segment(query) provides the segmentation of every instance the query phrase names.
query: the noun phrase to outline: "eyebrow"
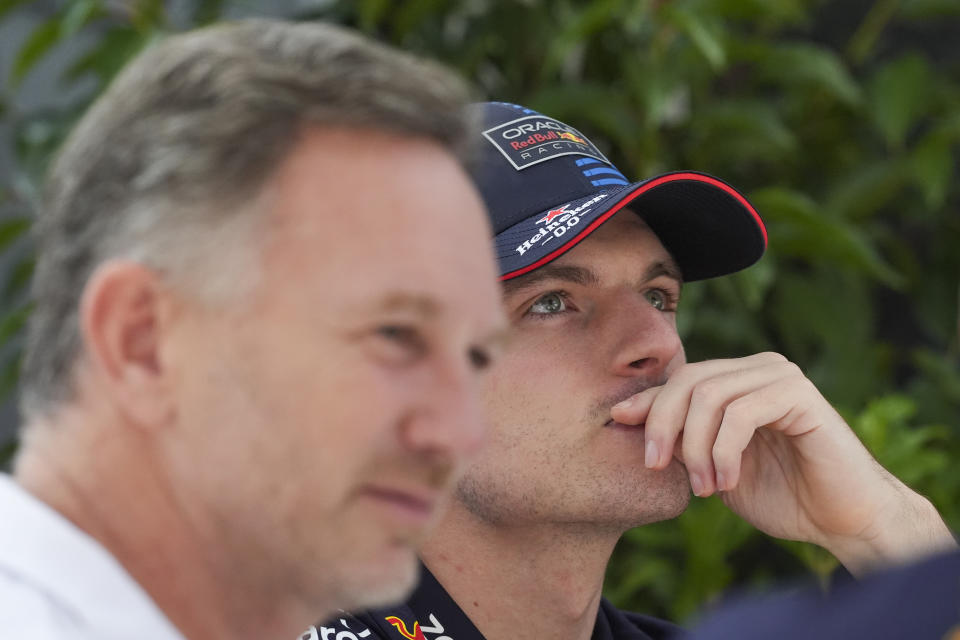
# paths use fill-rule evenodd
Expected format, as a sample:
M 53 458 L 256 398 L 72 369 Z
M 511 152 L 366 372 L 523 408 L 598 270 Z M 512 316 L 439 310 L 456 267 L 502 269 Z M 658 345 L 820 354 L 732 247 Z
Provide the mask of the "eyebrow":
M 533 287 L 546 280 L 557 280 L 587 286 L 596 286 L 600 284 L 600 278 L 596 272 L 586 267 L 571 265 L 548 265 L 530 273 L 501 283 L 504 296 Z M 638 282 L 645 283 L 662 276 L 675 280 L 679 284 L 683 284 L 683 275 L 677 264 L 671 259 L 654 262 L 646 269 L 640 278 Z
M 683 275 L 678 265 L 672 259 L 657 262 L 649 266 L 641 279 L 642 282 L 647 282 L 661 276 L 665 276 L 674 280 L 681 284 L 683 283 Z
M 371 310 L 379 312 L 409 311 L 425 317 L 436 316 L 440 311 L 440 305 L 431 297 L 422 294 L 409 292 L 390 292 L 371 305 Z
M 571 265 L 557 265 L 549 264 L 528 274 L 502 282 L 503 294 L 510 294 L 520 290 L 533 287 L 545 280 L 557 280 L 586 286 L 599 284 L 600 280 L 599 276 L 589 268 Z

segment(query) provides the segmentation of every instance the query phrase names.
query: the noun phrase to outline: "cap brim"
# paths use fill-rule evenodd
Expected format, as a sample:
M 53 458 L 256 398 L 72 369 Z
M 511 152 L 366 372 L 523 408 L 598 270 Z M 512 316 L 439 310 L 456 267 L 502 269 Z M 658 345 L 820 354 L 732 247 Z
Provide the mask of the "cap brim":
M 604 190 L 531 216 L 496 235 L 495 240 L 502 280 L 520 276 L 548 263 L 570 250 L 620 210 L 629 208 L 644 219 L 677 262 L 686 281 L 700 280 L 736 272 L 756 262 L 763 254 L 767 245 L 766 229 L 758 213 L 745 197 L 728 184 L 709 175 L 693 172 L 673 172 L 623 187 Z

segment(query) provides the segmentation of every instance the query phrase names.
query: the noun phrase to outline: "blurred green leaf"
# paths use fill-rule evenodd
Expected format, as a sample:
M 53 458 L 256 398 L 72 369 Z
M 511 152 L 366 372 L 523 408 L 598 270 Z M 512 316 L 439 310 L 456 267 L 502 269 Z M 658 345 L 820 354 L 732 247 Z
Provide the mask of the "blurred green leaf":
M 925 59 L 917 54 L 907 54 L 881 67 L 872 79 L 871 94 L 873 117 L 888 146 L 894 148 L 902 147 L 907 133 L 916 123 L 918 118 L 926 113 L 929 107 L 932 82 L 930 69 Z
M 681 583 L 674 597 L 676 601 L 676 609 L 681 617 L 688 616 L 701 607 L 710 594 L 719 592 L 728 586 L 733 576 L 728 557 L 755 531 L 748 524 L 729 510 L 717 496 L 706 499 L 696 499 L 679 519 L 681 530 L 684 534 L 684 551 L 685 569 Z
M 384 17 L 391 7 L 391 2 L 388 0 L 357 0 L 356 4 L 357 8 L 359 26 L 361 30 L 369 33 L 375 31 L 376 27 L 382 22 Z
M 15 9 L 31 1 L 32 0 L 0 0 L 0 19 Z
M 146 41 L 139 32 L 129 27 L 114 27 L 106 32 L 87 53 L 79 57 L 64 71 L 64 78 L 68 80 L 77 80 L 90 72 L 98 78 L 101 86 L 106 86 L 128 60 L 145 45 Z
M 2 294 L 2 299 L 9 300 L 20 294 L 27 289 L 34 270 L 35 262 L 32 256 L 18 262 L 12 267 Z
M 865 410 L 850 424 L 881 464 L 910 486 L 917 486 L 940 475 L 951 462 L 943 449 L 948 433 L 943 427 L 911 425 L 911 421 L 916 414 L 916 404 L 911 398 L 901 395 L 892 395 L 872 400 Z
M 840 219 L 830 217 L 806 195 L 783 188 L 772 187 L 754 192 L 751 199 L 769 221 L 777 223 L 775 236 L 777 252 L 782 255 L 802 256 L 812 260 L 828 260 L 838 265 L 864 272 L 892 287 L 901 287 L 905 279 L 887 261 L 882 258 L 862 231 Z
M 616 89 L 589 84 L 555 86 L 530 96 L 528 103 L 532 108 L 551 114 L 562 120 L 570 120 L 570 115 L 578 113 L 582 115 L 574 126 L 586 132 L 592 127 L 608 139 L 629 144 L 630 140 L 638 138 L 642 133 L 636 114 L 625 104 L 620 93 Z M 588 114 L 583 111 L 599 101 L 607 107 L 603 109 L 590 109 Z
M 75 0 L 69 5 L 61 20 L 60 31 L 60 38 L 65 39 L 74 35 L 94 17 L 100 12 L 100 4 L 99 0 Z
M 784 122 L 776 109 L 768 103 L 751 100 L 716 100 L 712 105 L 703 105 L 691 117 L 686 140 L 693 148 L 690 155 L 696 161 L 693 165 L 706 170 L 710 169 L 707 158 L 719 165 L 727 165 L 732 162 L 755 162 L 760 163 L 774 161 L 795 150 L 797 145 L 795 134 Z
M 900 0 L 874 0 L 873 5 L 852 37 L 848 46 L 849 55 L 855 62 L 862 62 L 873 50 L 881 34 L 897 10 Z
M 751 268 L 736 273 L 732 277 L 743 297 L 748 309 L 755 311 L 760 311 L 764 304 L 768 292 L 776 282 L 776 269 L 772 260 L 762 260 Z
M 875 215 L 896 198 L 910 181 L 911 175 L 908 167 L 898 159 L 891 160 L 883 159 L 876 160 L 871 158 L 854 167 L 849 173 L 835 175 L 826 198 L 824 208 L 849 221 L 860 221 L 868 219 Z
M 217 20 L 223 12 L 225 0 L 199 0 L 196 5 L 193 14 L 194 23 L 199 26 L 204 26 Z
M 808 8 L 803 0 L 711 0 L 701 4 L 701 9 L 729 18 L 733 18 L 750 22 L 759 22 L 774 27 L 805 24 L 809 19 Z
M 26 234 L 30 227 L 31 221 L 26 218 L 14 218 L 8 219 L 0 220 L 0 253 L 8 247 Z
M 17 439 L 15 436 L 5 441 L 0 440 L 0 470 L 9 473 L 10 471 L 9 465 L 17 449 Z
M 19 355 L 7 361 L 0 371 L 0 402 L 5 402 L 16 388 L 18 382 L 21 359 Z
M 939 136 L 929 136 L 914 149 L 911 159 L 914 179 L 922 194 L 926 205 L 932 209 L 939 208 L 945 204 L 951 180 L 954 176 L 955 168 L 951 142 Z
M 836 53 L 824 47 L 807 43 L 776 43 L 772 46 L 763 48 L 758 61 L 761 65 L 763 76 L 771 81 L 786 84 L 795 84 L 804 89 L 816 87 L 825 91 L 846 105 L 851 106 L 858 104 L 861 99 L 861 92 L 858 85 Z
M 11 338 L 22 330 L 26 323 L 26 321 L 32 308 L 30 305 L 24 305 L 8 313 L 0 319 L 0 346 L 6 345 Z
M 941 355 L 937 356 L 926 350 L 917 350 L 913 355 L 914 360 L 918 366 L 937 382 L 941 394 L 952 402 L 955 407 L 960 407 L 960 368 L 955 360 L 951 360 Z M 960 429 L 960 422 L 956 426 Z
M 155 32 L 164 30 L 167 26 L 166 12 L 163 0 L 132 0 L 130 3 L 130 22 L 139 33 L 145 37 L 151 37 Z
M 61 19 L 59 15 L 45 21 L 35 28 L 15 57 L 11 73 L 12 84 L 16 86 L 20 84 L 27 74 L 49 51 L 61 41 Z
M 786 540 L 776 540 L 776 544 L 787 550 L 796 557 L 819 579 L 821 586 L 826 587 L 830 577 L 839 565 L 838 560 L 826 550 L 818 546 L 808 543 Z
M 681 7 L 676 3 L 664 3 L 662 14 L 666 19 L 689 37 L 698 50 L 713 69 L 720 70 L 726 66 L 727 56 L 723 40 L 722 29 L 718 23 L 710 20 L 707 15 L 695 12 Z
M 418 31 L 420 27 L 433 22 L 436 18 L 437 14 L 442 12 L 446 0 L 409 0 L 398 9 L 394 22 L 395 32 L 400 43 L 404 42 L 412 33 Z
M 900 5 L 900 12 L 905 16 L 917 20 L 956 16 L 960 15 L 960 4 L 954 0 L 901 0 Z
M 617 0 L 596 0 L 570 9 L 570 14 L 563 18 L 561 32 L 551 39 L 547 54 L 542 77 L 553 77 L 567 65 L 571 55 L 580 50 L 608 23 L 618 4 Z

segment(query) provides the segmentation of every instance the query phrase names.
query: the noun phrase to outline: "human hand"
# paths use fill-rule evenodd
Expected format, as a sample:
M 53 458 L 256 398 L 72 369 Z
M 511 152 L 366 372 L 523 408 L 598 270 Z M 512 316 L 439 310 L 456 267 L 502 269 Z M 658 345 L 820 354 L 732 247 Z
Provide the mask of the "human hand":
M 871 565 L 896 562 L 956 544 L 931 503 L 892 476 L 873 458 L 846 423 L 796 365 L 777 353 L 763 353 L 743 358 L 686 364 L 673 373 L 665 385 L 647 389 L 613 408 L 610 416 L 619 423 L 634 425 L 645 423 L 646 467 L 663 469 L 674 455 L 686 466 L 694 494 L 704 497 L 721 490 L 724 503 L 760 530 L 777 537 L 812 542 L 827 548 L 852 571 L 859 572 Z

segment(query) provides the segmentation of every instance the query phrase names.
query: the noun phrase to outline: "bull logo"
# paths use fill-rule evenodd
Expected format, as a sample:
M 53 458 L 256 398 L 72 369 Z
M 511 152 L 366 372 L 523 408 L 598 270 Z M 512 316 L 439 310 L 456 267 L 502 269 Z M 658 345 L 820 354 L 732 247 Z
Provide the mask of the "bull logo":
M 586 145 L 588 144 L 585 139 L 572 133 L 568 131 L 559 134 L 559 137 L 579 144 Z
M 403 620 L 396 616 L 388 616 L 384 619 L 397 629 L 402 636 L 410 640 L 426 640 L 418 621 L 414 621 L 413 626 L 413 632 L 409 631 Z

